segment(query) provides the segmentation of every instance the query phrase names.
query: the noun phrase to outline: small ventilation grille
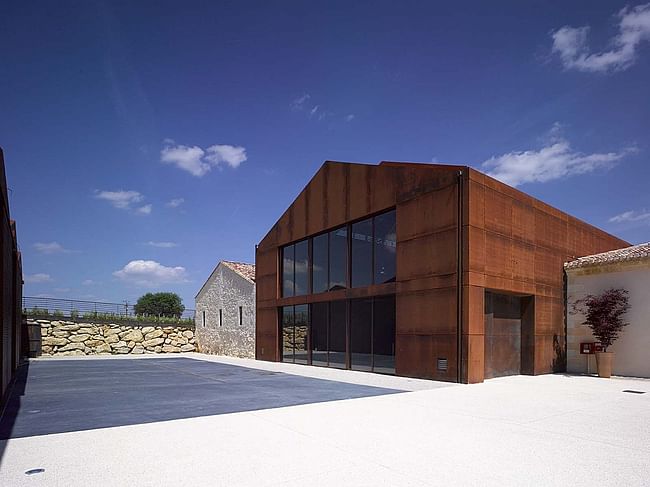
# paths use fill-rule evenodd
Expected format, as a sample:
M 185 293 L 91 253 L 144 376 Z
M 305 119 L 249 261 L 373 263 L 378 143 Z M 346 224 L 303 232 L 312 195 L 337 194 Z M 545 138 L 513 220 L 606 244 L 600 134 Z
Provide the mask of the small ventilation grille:
M 437 361 L 437 370 L 440 371 L 447 371 L 448 367 L 448 362 L 447 358 L 438 358 Z

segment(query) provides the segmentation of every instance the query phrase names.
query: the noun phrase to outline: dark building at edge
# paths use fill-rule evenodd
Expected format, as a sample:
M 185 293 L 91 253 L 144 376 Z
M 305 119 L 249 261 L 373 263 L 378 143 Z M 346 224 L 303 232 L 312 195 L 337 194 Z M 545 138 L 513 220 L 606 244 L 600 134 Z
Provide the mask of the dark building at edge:
M 0 149 L 0 212 L 1 216 L 0 225 L 0 277 L 2 284 L 2 291 L 0 295 L 0 392 L 0 406 L 4 403 L 12 379 L 24 354 L 22 349 L 27 339 L 23 337 L 24 329 L 22 322 L 22 284 L 23 286 L 21 255 L 18 249 L 15 223 L 10 216 L 7 183 L 6 183 L 4 159 L 2 149 Z
M 625 242 L 469 167 L 390 162 L 373 165 L 327 161 L 256 247 L 256 357 L 263 360 L 292 362 L 440 380 L 474 383 L 498 376 L 518 374 L 542 374 L 565 369 L 564 263 L 578 257 L 628 246 Z

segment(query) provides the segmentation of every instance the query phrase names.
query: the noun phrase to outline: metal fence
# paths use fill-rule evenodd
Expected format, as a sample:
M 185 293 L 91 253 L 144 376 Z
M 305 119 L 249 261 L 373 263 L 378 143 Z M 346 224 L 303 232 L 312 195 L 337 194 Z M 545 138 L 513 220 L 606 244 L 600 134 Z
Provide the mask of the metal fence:
M 127 302 L 121 303 L 112 303 L 88 301 L 38 297 L 23 297 L 22 302 L 23 309 L 26 314 L 36 316 L 41 315 L 70 317 L 113 316 L 127 318 L 136 318 L 137 316 L 133 305 Z M 185 320 L 190 319 L 194 320 L 195 311 L 190 309 L 185 309 L 180 318 Z

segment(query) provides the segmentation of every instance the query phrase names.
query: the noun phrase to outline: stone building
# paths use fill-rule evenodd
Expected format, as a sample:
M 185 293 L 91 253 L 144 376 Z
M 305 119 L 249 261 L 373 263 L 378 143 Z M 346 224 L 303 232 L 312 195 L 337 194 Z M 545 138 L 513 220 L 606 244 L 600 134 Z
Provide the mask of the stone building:
M 195 318 L 196 328 L 195 333 L 197 345 L 199 352 L 230 356 L 255 358 L 255 265 L 221 260 L 196 296 L 195 301 L 196 311 Z
M 257 319 L 256 330 L 256 357 L 262 359 L 471 383 L 502 375 L 550 373 L 565 368 L 564 263 L 582 256 L 624 247 L 630 244 L 469 167 L 445 165 L 386 162 L 375 165 L 327 161 L 260 242 L 256 250 Z
M 630 323 L 621 333 L 619 339 L 608 349 L 616 353 L 613 364 L 613 374 L 617 375 L 650 378 L 650 242 L 630 247 L 580 258 L 565 264 L 567 279 L 567 298 L 569 310 L 575 301 L 589 294 L 598 294 L 610 288 L 622 288 L 628 291 L 630 309 L 624 319 Z M 597 369 L 594 354 L 580 354 L 580 343 L 592 343 L 596 341 L 588 327 L 581 324 L 585 319 L 581 314 L 568 313 L 567 318 L 567 371 L 574 373 L 595 373 Z

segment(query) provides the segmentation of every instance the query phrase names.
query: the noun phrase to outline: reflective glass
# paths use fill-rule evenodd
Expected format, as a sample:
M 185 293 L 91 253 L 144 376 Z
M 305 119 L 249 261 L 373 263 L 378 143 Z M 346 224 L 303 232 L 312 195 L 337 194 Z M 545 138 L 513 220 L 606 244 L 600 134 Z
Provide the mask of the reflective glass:
M 396 318 L 395 301 L 395 296 L 377 297 L 374 301 L 373 320 L 373 352 L 374 372 L 393 374 L 395 373 L 395 322 Z
M 283 285 L 282 290 L 282 297 L 289 297 L 294 295 L 294 244 L 289 246 L 285 246 L 282 250 L 283 271 L 282 280 Z
M 360 287 L 372 284 L 372 255 L 373 249 L 372 226 L 372 219 L 368 219 L 351 225 L 351 287 Z
M 328 290 L 328 234 L 323 234 L 312 238 L 312 293 L 320 293 Z
M 287 306 L 282 308 L 282 360 L 285 362 L 294 362 L 294 315 L 293 306 Z
M 294 308 L 294 337 L 295 349 L 294 362 L 296 363 L 307 364 L 309 360 L 308 353 L 308 326 L 309 322 L 308 305 L 304 304 L 305 305 L 296 305 Z
M 347 287 L 347 228 L 343 227 L 330 232 L 329 237 L 329 290 L 343 289 Z
M 304 295 L 308 293 L 309 275 L 308 246 L 308 239 L 295 243 L 295 267 L 294 282 L 295 286 L 294 291 L 294 295 Z
M 346 301 L 335 301 L 330 302 L 329 341 L 329 367 L 346 368 L 346 318 L 347 310 Z
M 376 216 L 374 220 L 375 230 L 375 249 L 374 278 L 375 284 L 380 284 L 390 282 L 394 282 L 396 277 L 396 231 L 395 210 Z
M 315 303 L 311 305 L 311 339 L 312 361 L 312 365 L 328 366 L 328 339 L 327 335 L 328 321 L 328 303 Z
M 350 339 L 351 361 L 351 369 L 355 370 L 368 371 L 372 370 L 371 340 L 372 320 L 372 302 L 370 299 L 350 300 Z

